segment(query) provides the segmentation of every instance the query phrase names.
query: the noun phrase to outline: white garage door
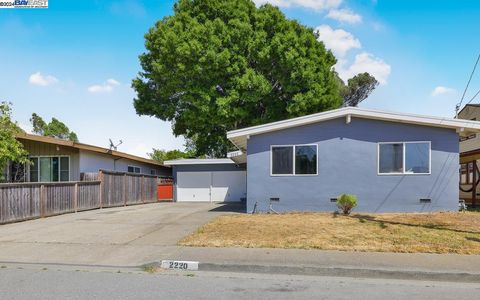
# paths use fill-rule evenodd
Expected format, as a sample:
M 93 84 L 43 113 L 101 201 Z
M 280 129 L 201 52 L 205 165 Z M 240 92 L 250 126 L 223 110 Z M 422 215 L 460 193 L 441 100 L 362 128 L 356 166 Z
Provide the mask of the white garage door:
M 192 201 L 211 202 L 235 202 L 239 201 L 246 196 L 246 171 L 216 171 L 212 172 L 177 172 L 177 201 L 182 202 Z
M 210 201 L 211 172 L 177 172 L 177 201 Z

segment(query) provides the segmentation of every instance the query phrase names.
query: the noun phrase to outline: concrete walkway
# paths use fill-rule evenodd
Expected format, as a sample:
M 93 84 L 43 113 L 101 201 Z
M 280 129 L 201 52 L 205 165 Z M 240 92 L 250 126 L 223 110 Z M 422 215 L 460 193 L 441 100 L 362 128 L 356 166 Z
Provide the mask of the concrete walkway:
M 157 203 L 151 204 L 87 211 L 75 214 L 70 214 L 12 224 L 0 225 L 0 262 L 45 263 L 88 265 L 136 266 L 157 260 L 160 256 L 169 254 L 177 250 L 176 244 L 178 240 L 190 233 L 219 214 L 229 213 L 222 210 L 223 205 L 206 203 Z

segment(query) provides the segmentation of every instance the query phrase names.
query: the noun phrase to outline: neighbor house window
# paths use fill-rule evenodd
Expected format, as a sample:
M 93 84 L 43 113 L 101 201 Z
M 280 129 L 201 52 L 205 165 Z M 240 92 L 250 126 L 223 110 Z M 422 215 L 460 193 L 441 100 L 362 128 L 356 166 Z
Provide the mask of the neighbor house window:
M 32 163 L 29 167 L 30 182 L 57 182 L 62 181 L 62 182 L 70 180 L 69 161 L 69 157 L 62 156 L 60 157 L 31 157 L 30 159 Z
M 128 172 L 131 173 L 141 173 L 141 171 L 140 167 L 132 166 L 128 166 Z
M 151 175 L 155 175 L 158 176 L 162 175 L 160 170 L 152 169 L 151 170 Z
M 430 174 L 430 154 L 431 146 L 430 142 L 402 142 L 400 143 L 380 143 L 378 146 L 378 174 Z
M 286 146 L 271 146 L 271 175 L 317 175 L 317 145 L 291 145 Z
M 34 157 L 30 159 L 32 163 L 29 167 L 30 182 L 38 182 L 39 180 L 39 173 L 38 175 L 39 167 L 39 158 L 35 157 Z
M 470 163 L 461 164 L 460 167 L 460 183 L 463 184 L 472 184 L 473 182 L 473 173 L 474 169 L 473 166 L 473 162 L 468 162 Z

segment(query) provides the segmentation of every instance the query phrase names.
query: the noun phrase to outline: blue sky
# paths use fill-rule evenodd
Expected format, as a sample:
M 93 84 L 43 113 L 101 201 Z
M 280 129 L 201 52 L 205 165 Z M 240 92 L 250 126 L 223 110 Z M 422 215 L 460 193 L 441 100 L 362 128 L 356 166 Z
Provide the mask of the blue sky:
M 0 99 L 14 103 L 14 117 L 24 128 L 28 128 L 30 113 L 35 112 L 47 119 L 54 117 L 61 119 L 77 134 L 82 142 L 108 147 L 108 138 L 125 141 L 119 150 L 143 156 L 153 147 L 167 149 L 183 148 L 184 139 L 172 137 L 170 124 L 153 118 L 137 116 L 132 104 L 135 95 L 129 84 L 140 70 L 137 56 L 144 51 L 143 35 L 157 20 L 172 13 L 173 0 L 147 1 L 102 1 L 98 0 L 66 1 L 49 0 L 49 9 L 0 9 Z M 479 27 L 480 1 L 454 0 L 450 1 L 378 0 L 254 0 L 259 4 L 267 2 L 280 6 L 287 16 L 319 31 L 320 37 L 339 59 L 336 69 L 344 79 L 365 71 L 372 73 L 383 84 L 360 106 L 379 109 L 453 117 L 455 104 L 459 101 L 474 62 L 480 51 Z M 480 88 L 480 70 L 472 81 L 467 97 L 467 102 Z M 480 97 L 472 102 L 480 102 Z

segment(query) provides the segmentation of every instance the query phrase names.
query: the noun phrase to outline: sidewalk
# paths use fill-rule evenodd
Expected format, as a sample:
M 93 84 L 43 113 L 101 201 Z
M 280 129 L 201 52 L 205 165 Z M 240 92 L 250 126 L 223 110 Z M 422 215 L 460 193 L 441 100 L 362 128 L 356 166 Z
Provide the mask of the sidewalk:
M 169 259 L 199 261 L 200 270 L 209 271 L 249 272 L 309 275 L 349 276 L 360 277 L 380 277 L 385 278 L 438 280 L 480 282 L 480 255 L 430 254 L 359 252 L 325 251 L 319 250 L 231 248 L 207 248 L 180 247 L 166 255 L 161 255 L 161 259 Z

